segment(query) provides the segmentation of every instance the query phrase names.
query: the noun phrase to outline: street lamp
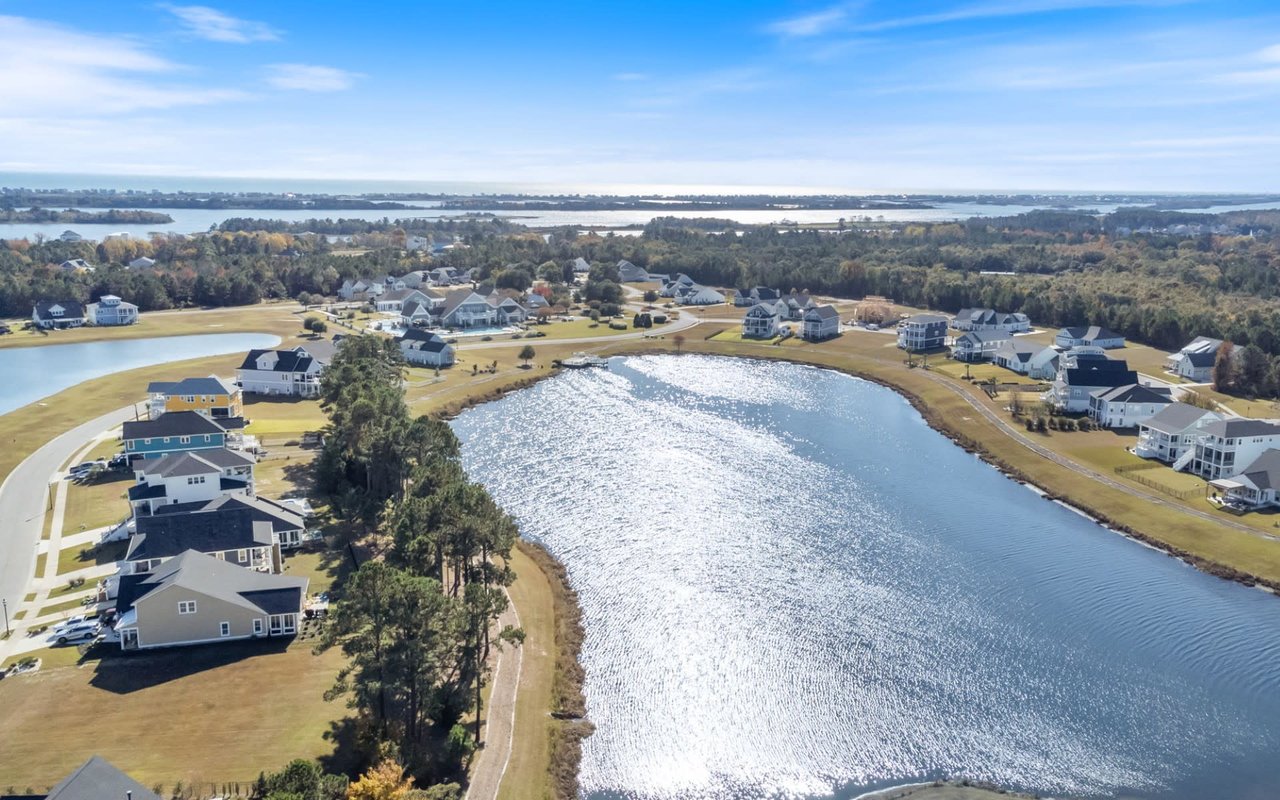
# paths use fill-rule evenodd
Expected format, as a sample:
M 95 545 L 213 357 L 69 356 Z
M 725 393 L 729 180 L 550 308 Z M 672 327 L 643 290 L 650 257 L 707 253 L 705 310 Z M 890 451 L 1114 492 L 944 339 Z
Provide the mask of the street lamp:
M 0 602 L 3 606 L 3 610 L 6 632 L 6 637 L 10 636 L 11 634 L 7 609 L 7 599 L 0 598 Z

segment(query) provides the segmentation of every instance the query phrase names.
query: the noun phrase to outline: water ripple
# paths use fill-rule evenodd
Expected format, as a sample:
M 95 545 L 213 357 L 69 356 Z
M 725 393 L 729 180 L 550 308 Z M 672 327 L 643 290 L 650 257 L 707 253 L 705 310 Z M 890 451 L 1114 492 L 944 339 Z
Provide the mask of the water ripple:
M 584 744 L 580 783 L 585 797 L 637 800 L 840 797 L 895 783 L 961 774 L 1058 795 L 1180 798 L 1266 796 L 1280 777 L 1280 606 L 1273 598 L 1190 571 L 1178 562 L 1115 535 L 1005 479 L 928 428 L 903 398 L 881 387 L 815 368 L 718 358 L 647 356 L 612 360 L 612 370 L 569 374 L 465 413 L 456 420 L 467 467 L 519 519 L 524 535 L 542 541 L 565 562 L 584 607 L 588 713 L 598 729 Z

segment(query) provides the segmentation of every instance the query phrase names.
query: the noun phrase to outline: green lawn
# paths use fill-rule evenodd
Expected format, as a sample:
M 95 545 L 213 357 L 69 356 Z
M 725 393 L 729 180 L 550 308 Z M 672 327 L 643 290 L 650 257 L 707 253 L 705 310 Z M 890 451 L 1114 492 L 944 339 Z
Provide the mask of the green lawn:
M 47 615 L 62 612 L 67 612 L 83 608 L 82 602 L 78 599 L 74 599 L 48 605 L 41 607 L 35 615 L 36 619 Z
M 92 588 L 93 584 L 87 581 L 79 586 L 73 586 L 68 582 L 49 592 L 49 598 L 54 599 L 69 594 L 81 592 L 87 589 Z
M 134 483 L 132 473 L 112 470 L 93 481 L 82 484 L 68 482 L 66 488 L 67 496 L 62 535 L 68 535 L 117 523 L 129 516 L 130 508 L 127 499 L 127 491 Z
M 61 575 L 92 566 L 105 564 L 120 560 L 124 555 L 127 542 L 113 542 L 104 545 L 86 544 L 76 548 L 66 548 L 59 553 L 57 574 Z
M 10 321 L 15 333 L 0 338 L 0 348 L 31 346 L 117 339 L 128 339 L 226 332 L 271 332 L 283 336 L 301 331 L 300 306 L 290 301 L 273 304 L 205 310 L 196 309 L 174 312 L 143 313 L 136 325 L 116 327 L 101 327 L 87 326 L 75 329 L 43 333 L 33 330 L 22 330 L 22 326 L 30 319 Z
M 273 399 L 250 397 L 245 400 L 245 416 L 250 422 L 245 433 L 255 436 L 269 448 L 275 443 L 281 443 L 300 437 L 302 433 L 320 430 L 327 421 L 318 400 L 302 399 Z
M 627 330 L 617 330 L 609 328 L 607 319 L 602 318 L 598 323 L 582 317 L 569 322 L 555 321 L 547 324 L 532 324 L 529 329 L 544 333 L 545 337 L 537 337 L 527 342 L 537 347 L 537 340 L 542 339 L 552 340 L 570 338 L 600 337 L 632 332 L 630 315 L 614 319 L 615 322 L 625 322 Z M 474 337 L 459 338 L 459 344 L 474 341 Z M 508 337 L 497 336 L 495 341 Z
M 348 712 L 342 700 L 327 702 L 322 699 L 344 661 L 337 649 L 315 656 L 309 643 L 274 640 L 223 644 L 126 655 L 106 650 L 100 661 L 81 669 L 76 647 L 55 648 L 35 654 L 48 659 L 38 675 L 0 681 L 0 786 L 32 787 L 42 792 L 90 756 L 101 755 L 145 785 L 201 782 L 250 784 L 260 771 L 278 769 L 292 759 L 324 757 L 334 752 L 335 744 L 324 737 Z M 184 729 L 200 735 L 176 735 L 174 726 L 138 724 L 138 709 L 179 711 Z M 128 731 L 128 735 L 104 736 L 102 731 Z

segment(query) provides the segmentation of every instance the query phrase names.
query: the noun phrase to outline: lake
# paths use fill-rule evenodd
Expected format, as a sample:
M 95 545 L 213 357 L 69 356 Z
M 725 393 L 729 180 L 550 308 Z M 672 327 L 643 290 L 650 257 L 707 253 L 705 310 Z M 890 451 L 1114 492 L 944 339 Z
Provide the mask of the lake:
M 1056 796 L 1190 799 L 1275 797 L 1280 767 L 1280 599 L 1208 576 L 1156 551 L 1124 538 L 1010 480 L 934 431 L 898 394 L 875 384 L 807 366 L 699 356 L 612 358 L 609 369 L 565 374 L 461 414 L 454 423 L 468 471 L 518 518 L 524 535 L 543 543 L 565 563 L 584 609 L 587 711 L 597 731 L 584 742 L 580 786 L 587 799 L 855 797 L 867 790 L 943 776 L 966 776 Z
M 221 333 L 181 336 L 4 348 L 0 350 L 0 375 L 27 376 L 31 380 L 11 381 L 0 385 L 0 414 L 4 414 L 85 381 L 145 366 L 276 346 L 281 340 L 274 335 L 250 333 Z M 195 376 L 208 374 L 197 370 Z M 50 335 L 56 341 L 57 333 Z

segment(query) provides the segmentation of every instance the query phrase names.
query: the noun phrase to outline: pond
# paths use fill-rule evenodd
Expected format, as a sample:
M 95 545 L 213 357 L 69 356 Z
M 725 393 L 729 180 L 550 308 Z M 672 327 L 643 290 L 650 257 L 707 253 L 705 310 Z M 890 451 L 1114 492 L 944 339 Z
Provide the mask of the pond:
M 280 341 L 279 337 L 268 334 L 246 333 L 219 333 L 183 336 L 116 340 L 0 349 L 0 373 L 18 378 L 0 385 L 0 414 L 4 414 L 87 380 L 150 365 L 276 346 Z M 138 386 L 140 397 L 145 391 L 145 386 Z M 198 376 L 207 374 L 196 370 Z
M 461 414 L 455 422 L 468 472 L 518 518 L 524 535 L 542 542 L 565 563 L 584 608 L 587 711 L 597 730 L 584 744 L 580 778 L 584 798 L 854 797 L 867 790 L 943 776 L 966 776 L 1056 796 L 1192 799 L 1274 796 L 1280 773 L 1280 599 L 1209 576 L 1120 536 L 1010 480 L 934 431 L 896 392 L 831 371 L 789 364 L 694 356 L 612 358 L 609 369 L 566 374 Z

